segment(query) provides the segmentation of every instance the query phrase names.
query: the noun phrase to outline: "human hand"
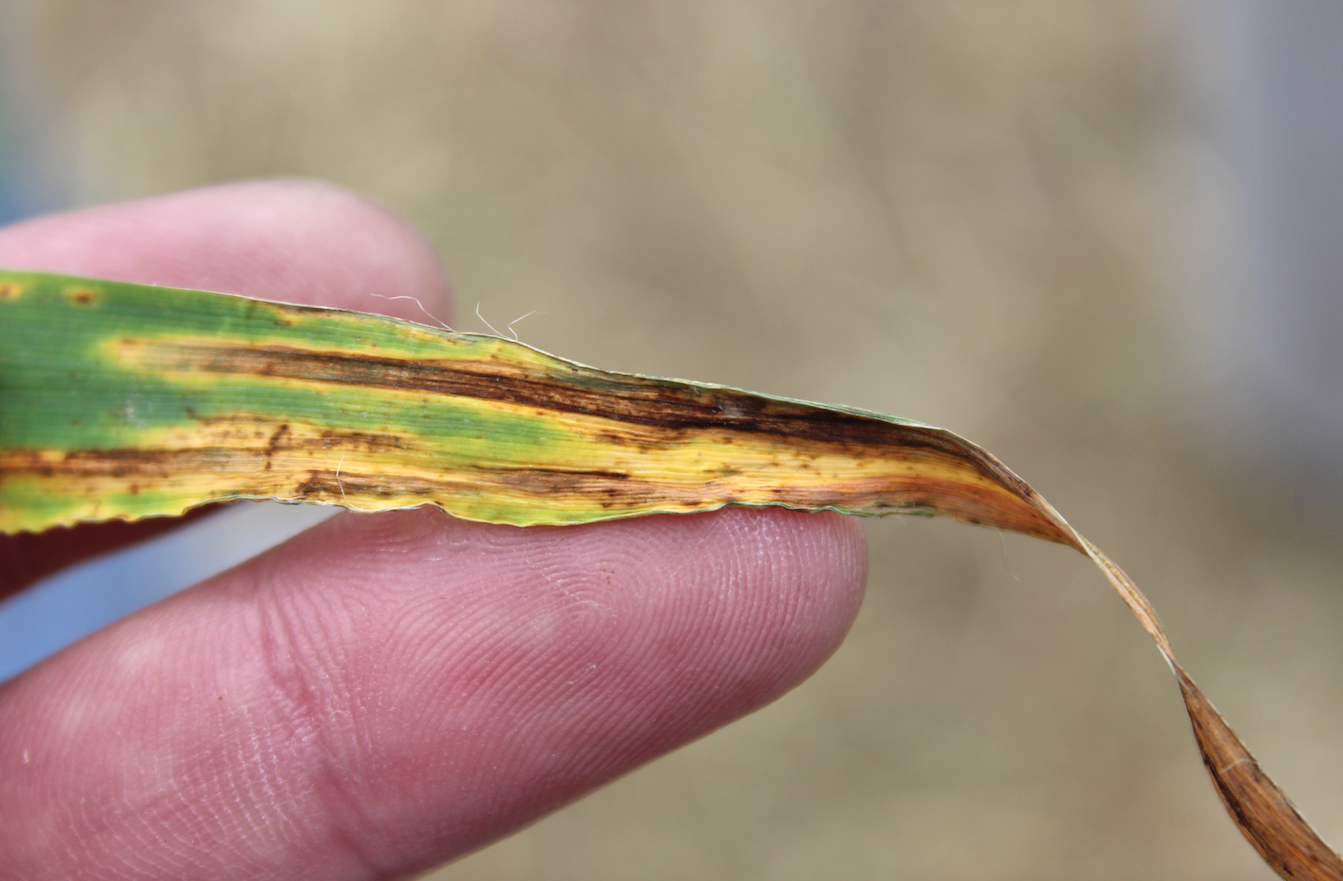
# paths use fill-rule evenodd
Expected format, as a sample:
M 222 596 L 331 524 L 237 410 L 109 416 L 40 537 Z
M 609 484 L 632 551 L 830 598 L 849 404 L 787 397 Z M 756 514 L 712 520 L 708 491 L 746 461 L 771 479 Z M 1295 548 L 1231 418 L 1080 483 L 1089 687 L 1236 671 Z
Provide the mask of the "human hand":
M 866 568 L 861 532 L 852 518 L 764 509 L 641 518 L 587 526 L 518 528 L 471 523 L 425 509 L 372 515 L 343 513 L 256 558 L 93 635 L 0 687 L 0 868 L 18 878 L 401 878 L 480 848 L 619 776 L 778 697 L 812 673 L 841 641 L 858 609 Z M 411 293 L 433 314 L 446 314 L 450 297 L 440 268 L 424 242 L 388 214 L 339 190 L 308 182 L 259 182 L 225 186 L 43 218 L 0 230 L 0 264 L 374 311 L 423 321 L 415 302 L 374 298 Z M 72 561 L 181 522 L 157 520 L 6 537 L 0 543 L 0 594 Z

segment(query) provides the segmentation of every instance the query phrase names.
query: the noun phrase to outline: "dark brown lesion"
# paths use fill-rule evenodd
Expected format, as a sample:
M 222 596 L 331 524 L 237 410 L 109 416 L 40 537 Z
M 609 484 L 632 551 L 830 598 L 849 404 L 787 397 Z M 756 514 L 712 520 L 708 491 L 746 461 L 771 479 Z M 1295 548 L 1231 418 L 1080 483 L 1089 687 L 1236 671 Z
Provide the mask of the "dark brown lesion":
M 325 449 L 339 448 L 368 453 L 382 453 L 405 450 L 410 447 L 403 436 L 388 432 L 379 433 L 343 430 L 322 429 L 318 435 L 320 446 Z M 301 442 L 293 446 L 302 446 Z
M 69 452 L 58 458 L 36 452 L 25 455 L 11 451 L 0 463 L 0 477 L 26 475 L 53 480 L 70 489 L 83 481 L 117 480 L 127 488 L 179 484 L 195 476 L 209 477 L 211 490 L 203 494 L 200 502 L 266 497 L 371 507 L 378 501 L 432 503 L 452 512 L 463 507 L 462 499 L 510 499 L 518 505 L 560 502 L 619 515 L 674 510 L 705 510 L 723 505 L 778 506 L 812 510 L 837 509 L 855 513 L 939 513 L 970 522 L 1007 529 L 1067 543 L 1069 534 L 1032 497 L 1018 498 L 1005 487 L 975 481 L 922 475 L 838 476 L 833 483 L 791 484 L 784 475 L 773 486 L 745 485 L 740 478 L 751 477 L 749 470 L 711 465 L 695 479 L 671 482 L 638 477 L 616 469 L 537 465 L 521 468 L 474 466 L 428 476 L 374 467 L 365 459 L 358 468 L 346 470 L 280 456 L 286 445 L 301 446 L 301 439 L 291 439 L 287 423 L 269 432 L 259 431 L 257 443 L 178 449 L 129 448 Z M 332 445 L 370 452 L 399 445 L 378 443 L 377 436 L 326 432 Z
M 271 471 L 275 454 L 283 448 L 287 437 L 290 433 L 290 428 L 288 423 L 284 423 L 275 428 L 268 440 L 265 451 L 265 460 L 266 458 L 265 470 Z
M 620 500 L 630 506 L 646 504 L 661 495 L 665 497 L 674 494 L 673 490 L 664 485 L 636 478 L 622 472 L 598 469 L 528 468 L 512 470 L 495 470 L 483 469 L 473 472 L 482 483 L 505 488 L 511 492 L 541 498 L 557 495 L 602 499 L 609 503 Z
M 304 497 L 335 497 L 360 495 L 383 498 L 419 497 L 451 509 L 451 498 L 465 491 L 485 495 L 506 494 L 515 498 L 534 497 L 539 501 L 558 497 L 604 500 L 603 506 L 617 506 L 633 510 L 671 494 L 667 487 L 652 482 L 635 479 L 623 473 L 596 471 L 574 471 L 562 469 L 529 468 L 524 470 L 469 469 L 453 473 L 440 481 L 420 476 L 340 470 L 339 475 L 332 471 L 313 471 L 296 487 Z
M 284 471 L 295 467 L 284 463 L 284 453 L 316 450 L 357 452 L 362 455 L 406 450 L 405 439 L 393 434 L 324 429 L 308 437 L 296 434 L 286 422 L 268 431 L 266 425 L 244 417 L 221 417 L 198 420 L 214 429 L 209 442 L 190 447 L 123 447 L 61 451 L 9 449 L 0 454 L 0 481 L 7 476 L 29 475 L 46 479 L 73 478 L 108 478 L 124 480 L 151 479 L 169 484 L 187 474 L 223 475 L 230 472 L 243 481 L 248 471 Z
M 502 402 L 517 406 L 604 419 L 666 433 L 663 440 L 674 443 L 679 436 L 715 429 L 756 436 L 770 436 L 791 442 L 809 441 L 854 457 L 920 454 L 953 459 L 1024 498 L 1034 496 L 1028 485 L 984 451 L 948 433 L 824 407 L 781 400 L 730 389 L 707 388 L 681 382 L 620 375 L 568 364 L 547 374 L 501 360 L 409 360 L 338 351 L 316 351 L 280 346 L 243 346 L 158 342 L 154 346 L 173 368 L 375 388 Z
M 117 448 L 104 450 L 82 450 L 65 453 L 59 462 L 39 458 L 26 466 L 10 457 L 3 467 L 4 472 L 34 474 L 45 477 L 67 476 L 127 479 L 141 476 L 170 481 L 176 475 L 187 473 L 220 473 L 222 463 L 235 463 L 240 452 L 249 452 L 246 448 L 229 446 L 184 449 Z

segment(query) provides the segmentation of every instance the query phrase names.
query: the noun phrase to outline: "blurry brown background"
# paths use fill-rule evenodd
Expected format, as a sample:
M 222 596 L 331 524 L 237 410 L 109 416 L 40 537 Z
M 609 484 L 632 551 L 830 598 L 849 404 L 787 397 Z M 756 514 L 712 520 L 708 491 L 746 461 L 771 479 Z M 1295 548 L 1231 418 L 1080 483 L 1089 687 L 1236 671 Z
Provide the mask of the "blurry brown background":
M 1235 424 L 1215 412 L 1190 343 L 1207 308 L 1191 281 L 1201 234 L 1181 174 L 1179 19 L 1155 3 L 740 0 L 681 2 L 109 2 L 10 0 L 0 18 L 11 98 L 43 146 L 31 160 L 76 205 L 254 176 L 311 175 L 347 185 L 410 219 L 441 252 L 459 294 L 454 327 L 482 331 L 475 308 L 497 327 L 538 309 L 515 328 L 525 342 L 603 368 L 704 380 L 890 412 L 954 429 L 993 450 L 1134 575 L 1162 612 L 1182 659 L 1327 839 L 1343 842 L 1343 593 L 1343 528 L 1327 508 L 1300 506 L 1289 484 L 1234 443 Z M 775 705 L 618 783 L 516 837 L 433 875 L 443 879 L 1079 879 L 1271 877 L 1226 819 L 1199 762 L 1173 682 L 1158 654 L 1088 561 L 1063 549 L 950 523 L 895 518 L 869 524 L 873 560 L 868 601 L 850 641 L 814 679 Z

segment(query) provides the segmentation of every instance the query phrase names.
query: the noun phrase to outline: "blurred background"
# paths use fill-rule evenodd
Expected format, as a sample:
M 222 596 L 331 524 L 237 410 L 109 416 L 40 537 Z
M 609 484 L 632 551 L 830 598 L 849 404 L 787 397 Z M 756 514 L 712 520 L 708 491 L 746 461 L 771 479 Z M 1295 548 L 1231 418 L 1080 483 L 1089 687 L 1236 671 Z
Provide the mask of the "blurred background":
M 709 381 L 894 413 L 953 429 L 994 451 L 1130 572 L 1159 608 L 1184 662 L 1328 841 L 1343 842 L 1343 503 L 1343 247 L 1343 52 L 1343 10 L 1329 2 L 785 0 L 474 2 L 7 0 L 0 7 L 0 219 L 255 176 L 304 175 L 335 181 L 400 212 L 436 245 L 456 283 L 458 329 L 481 330 L 475 307 L 497 327 L 536 309 L 517 329 L 525 343 L 604 368 Z M 895 518 L 867 524 L 873 555 L 868 601 L 850 640 L 817 676 L 773 706 L 641 771 L 526 831 L 432 876 L 445 881 L 535 878 L 1263 879 L 1270 875 L 1225 817 L 1200 764 L 1174 684 L 1158 653 L 1088 561 L 1061 548 L 951 523 Z M 322 511 L 244 505 L 178 537 L 57 578 L 0 608 L 0 676 L 12 675 L 59 644 L 311 523 Z

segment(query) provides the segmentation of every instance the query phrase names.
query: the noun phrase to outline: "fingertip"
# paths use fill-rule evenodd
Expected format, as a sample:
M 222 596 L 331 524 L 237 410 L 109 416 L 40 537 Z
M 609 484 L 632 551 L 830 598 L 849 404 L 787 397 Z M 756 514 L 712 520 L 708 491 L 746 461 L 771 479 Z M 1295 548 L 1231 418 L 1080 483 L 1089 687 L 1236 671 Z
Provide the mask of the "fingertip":
M 345 733 L 348 742 L 378 745 L 378 755 L 348 749 L 341 758 L 356 771 L 369 766 L 400 769 L 381 777 L 368 773 L 355 801 L 383 818 L 380 830 L 363 832 L 389 850 L 406 846 L 407 836 L 430 851 L 426 865 L 475 849 L 657 757 L 768 704 L 809 677 L 839 647 L 857 615 L 866 579 L 865 536 L 852 518 L 774 510 L 730 509 L 707 515 L 647 517 L 577 527 L 517 528 L 468 523 L 428 510 L 384 516 L 343 515 L 301 540 L 293 558 L 269 573 L 290 634 L 348 634 L 342 649 L 314 677 L 329 684 L 354 671 L 337 689 L 360 707 L 379 706 Z M 319 595 L 281 574 L 313 571 L 304 559 L 322 559 L 340 568 L 339 584 L 326 583 Z M 435 839 L 428 824 L 454 832 Z M 405 803 L 417 805 L 422 815 L 407 815 Z M 357 626 L 347 611 L 360 610 Z
M 369 200 L 331 184 L 306 178 L 249 181 L 206 187 L 134 201 L 44 216 L 0 229 L 0 265 L 176 287 L 208 289 L 264 299 L 373 311 L 424 322 L 426 313 L 447 319 L 451 304 L 450 288 L 443 267 L 426 241 L 404 221 Z
M 474 850 L 644 763 L 766 704 L 810 675 L 838 646 L 857 612 L 865 570 L 862 534 L 847 517 L 733 509 L 706 515 L 648 517 L 581 527 L 517 528 L 468 523 L 428 510 L 376 515 L 342 514 L 261 557 L 100 633 L 11 683 L 0 706 L 0 718 L 29 720 L 0 729 L 0 765 L 32 743 L 44 744 L 39 763 L 24 767 L 0 810 L 0 850 L 8 846 L 37 866 L 46 852 L 15 805 L 24 793 L 82 793 L 95 812 L 50 799 L 43 822 L 82 842 L 56 868 L 123 859 L 127 841 L 195 842 L 192 852 L 140 847 L 134 858 L 168 876 L 207 851 L 257 877 L 284 877 L 317 864 L 334 873 L 375 866 L 387 874 L 409 874 Z M 76 726 L 52 706 L 53 696 L 87 709 Z M 168 791 L 144 777 L 146 767 L 175 769 Z

